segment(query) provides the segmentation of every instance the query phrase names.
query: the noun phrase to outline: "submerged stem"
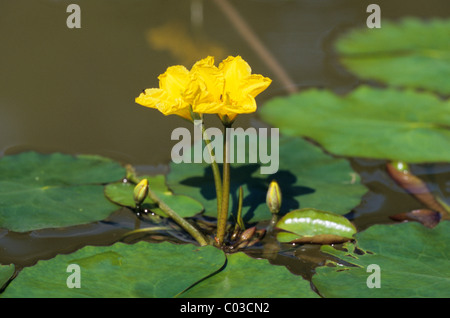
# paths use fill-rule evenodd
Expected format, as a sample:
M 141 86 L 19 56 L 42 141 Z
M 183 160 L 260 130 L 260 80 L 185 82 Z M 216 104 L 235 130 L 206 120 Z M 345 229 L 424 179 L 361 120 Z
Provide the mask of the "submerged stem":
M 160 231 L 169 230 L 172 228 L 165 226 L 157 226 L 153 227 L 143 228 L 132 230 L 130 231 L 125 233 L 120 239 L 121 240 L 135 234 L 142 233 L 157 233 Z

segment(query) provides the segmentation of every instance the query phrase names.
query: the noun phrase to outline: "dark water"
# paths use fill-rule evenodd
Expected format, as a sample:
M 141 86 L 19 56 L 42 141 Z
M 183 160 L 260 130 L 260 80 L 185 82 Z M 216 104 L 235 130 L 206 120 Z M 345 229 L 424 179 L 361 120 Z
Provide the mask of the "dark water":
M 197 60 L 213 53 L 218 61 L 229 55 L 240 55 L 252 65 L 253 72 L 272 77 L 273 83 L 257 100 L 260 106 L 269 98 L 312 86 L 327 87 L 343 93 L 359 84 L 358 80 L 337 66 L 333 57 L 332 44 L 335 38 L 350 27 L 365 25 L 367 5 L 373 1 L 349 0 L 273 0 L 251 0 L 229 1 L 278 65 L 278 70 L 271 67 L 258 48 L 232 24 L 217 1 L 144 0 L 78 0 L 81 10 L 81 29 L 68 29 L 66 25 L 68 1 L 48 0 L 1 0 L 0 6 L 0 154 L 9 154 L 31 149 L 43 152 L 90 153 L 102 155 L 152 171 L 167 171 L 172 144 L 170 134 L 174 128 L 188 125 L 176 116 L 165 117 L 156 111 L 134 104 L 134 98 L 145 88 L 158 86 L 157 78 L 169 65 L 182 64 L 189 67 Z M 7 264 L 13 262 L 21 266 L 30 266 L 40 259 L 48 259 L 59 253 L 68 253 L 86 245 L 111 245 L 130 229 L 148 226 L 145 222 L 139 222 L 131 211 L 124 209 L 118 211 L 105 221 L 66 229 L 52 229 L 27 233 L 12 233 L 0 229 L 0 263 Z M 384 161 L 352 160 L 352 164 L 370 190 L 361 203 L 349 216 L 361 230 L 375 223 L 390 223 L 389 215 L 421 207 L 419 203 L 392 182 L 384 172 Z M 268 258 L 273 264 L 284 265 L 295 273 L 310 277 L 314 265 L 324 260 L 317 246 L 294 247 L 276 244 L 269 236 L 263 244 L 247 251 L 252 255 Z M 399 1 L 376 1 L 381 7 L 383 19 L 398 19 L 405 16 L 428 17 L 449 16 L 449 0 Z M 450 169 L 448 165 L 413 165 L 414 171 L 426 180 L 431 188 L 448 198 L 450 194 Z M 258 121 L 257 115 L 240 116 L 235 125 L 245 127 Z M 161 231 L 163 238 L 176 241 L 190 241 L 173 231 Z M 214 117 L 209 117 L 206 124 L 219 124 Z

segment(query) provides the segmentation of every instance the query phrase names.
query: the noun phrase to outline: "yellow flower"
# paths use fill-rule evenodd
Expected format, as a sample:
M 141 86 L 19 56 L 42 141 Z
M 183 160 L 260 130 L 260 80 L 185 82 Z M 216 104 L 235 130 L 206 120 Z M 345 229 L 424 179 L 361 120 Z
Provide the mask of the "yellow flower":
M 247 62 L 239 56 L 236 57 L 230 56 L 219 64 L 218 68 L 208 65 L 208 67 L 201 66 L 202 72 L 197 73 L 198 81 L 203 81 L 206 88 L 214 101 L 210 103 L 199 103 L 193 106 L 194 112 L 201 113 L 217 113 L 223 122 L 227 120 L 232 122 L 238 114 L 255 112 L 257 108 L 255 98 L 258 94 L 265 90 L 271 83 L 271 79 L 258 74 L 251 74 L 251 69 Z
M 178 65 L 169 67 L 165 72 L 158 77 L 159 81 L 159 88 L 153 88 L 145 89 L 135 100 L 136 103 L 148 107 L 157 109 L 165 115 L 176 114 L 191 121 L 190 105 L 184 100 L 184 92 L 189 82 L 189 71 L 184 66 Z
M 221 109 L 222 105 L 220 98 L 222 94 L 224 85 L 224 76 L 214 64 L 214 57 L 209 56 L 195 63 L 190 72 L 190 81 L 184 95 L 185 99 L 192 107 L 194 112 L 199 113 L 203 113 L 205 112 L 198 110 L 207 110 L 207 113 L 216 113 Z
M 191 112 L 201 114 L 218 114 L 223 122 L 232 122 L 238 114 L 256 112 L 256 106 L 255 97 L 270 85 L 272 79 L 256 74 L 251 74 L 251 68 L 240 56 L 234 57 L 230 56 L 219 64 L 219 68 L 215 66 L 213 57 L 208 57 L 196 62 L 190 71 L 180 65 L 169 67 L 164 74 L 159 76 L 159 88 L 153 88 L 147 89 L 136 99 L 136 103 L 159 110 L 165 115 L 175 114 L 192 121 Z

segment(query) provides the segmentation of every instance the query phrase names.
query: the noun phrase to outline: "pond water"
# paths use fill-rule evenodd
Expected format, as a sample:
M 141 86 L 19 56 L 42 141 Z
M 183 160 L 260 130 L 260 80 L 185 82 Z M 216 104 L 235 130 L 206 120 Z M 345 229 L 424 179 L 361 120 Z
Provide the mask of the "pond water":
M 367 17 L 366 8 L 370 2 L 355 0 L 251 0 L 239 1 L 163 0 L 77 1 L 81 9 L 81 29 L 69 29 L 66 25 L 68 1 L 50 0 L 9 0 L 0 2 L 0 35 L 1 39 L 0 68 L 0 155 L 32 150 L 43 152 L 87 153 L 103 155 L 133 165 L 146 172 L 167 172 L 171 149 L 174 143 L 170 139 L 172 129 L 179 127 L 193 128 L 176 116 L 165 117 L 158 112 L 135 104 L 134 99 L 145 88 L 158 86 L 157 78 L 169 65 L 182 64 L 188 67 L 195 61 L 208 55 L 215 55 L 217 61 L 229 55 L 240 55 L 252 65 L 253 72 L 271 77 L 274 83 L 256 99 L 261 106 L 270 98 L 313 86 L 330 88 L 338 92 L 345 92 L 359 84 L 358 80 L 339 67 L 334 59 L 331 45 L 336 36 L 351 27 L 364 25 Z M 48 259 L 59 253 L 69 253 L 85 245 L 110 245 L 131 228 L 148 226 L 143 220 L 141 224 L 129 210 L 121 209 L 105 221 L 64 229 L 52 229 L 27 233 L 13 233 L 0 229 L 0 263 L 7 264 L 13 262 L 21 266 L 30 266 L 40 259 Z M 349 215 L 360 230 L 372 224 L 393 222 L 387 216 L 421 207 L 420 203 L 400 189 L 386 174 L 383 161 L 351 159 L 351 163 L 370 190 L 361 204 Z M 269 236 L 261 245 L 248 250 L 251 255 L 267 257 L 274 264 L 285 265 L 293 272 L 309 278 L 315 265 L 324 259 L 315 245 L 296 247 L 276 244 Z M 443 17 L 448 11 L 448 0 L 403 1 L 377 1 L 382 10 L 382 19 L 397 19 L 405 16 L 428 17 Z M 433 189 L 448 198 L 450 194 L 450 166 L 436 165 L 413 165 L 413 171 L 426 180 Z M 234 126 L 259 125 L 256 114 L 240 116 Z M 162 237 L 177 242 L 191 240 L 175 231 L 161 231 Z M 207 125 L 219 125 L 217 118 L 208 117 Z M 245 25 L 236 24 L 236 19 Z

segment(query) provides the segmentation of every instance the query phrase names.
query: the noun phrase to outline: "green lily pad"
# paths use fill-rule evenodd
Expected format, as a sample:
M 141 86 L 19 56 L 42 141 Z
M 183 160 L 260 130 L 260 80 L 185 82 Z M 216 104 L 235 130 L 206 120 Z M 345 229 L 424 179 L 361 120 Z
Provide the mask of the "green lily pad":
M 312 280 L 321 295 L 325 297 L 381 297 L 385 298 L 434 297 L 450 298 L 450 270 L 448 263 L 450 256 L 449 244 L 450 240 L 450 222 L 442 221 L 434 229 L 430 229 L 418 223 L 414 222 L 392 225 L 375 225 L 360 233 L 356 234 L 356 245 L 352 243 L 346 243 L 344 246 L 346 250 L 339 250 L 327 245 L 322 246 L 322 251 L 344 261 L 338 266 L 326 266 L 318 267 Z
M 260 110 L 260 114 L 265 121 L 274 126 L 280 128 L 280 132 L 290 135 L 305 136 L 317 141 L 328 151 L 336 155 L 367 158 L 398 160 L 413 163 L 436 162 L 450 162 L 450 101 L 444 101 L 430 93 L 420 93 L 412 91 L 401 91 L 394 89 L 380 89 L 361 86 L 343 97 L 326 90 L 311 89 L 291 96 L 275 98 L 264 105 Z
M 266 195 L 270 182 L 275 179 L 280 185 L 283 198 L 283 202 L 280 212 L 280 216 L 293 209 L 311 207 L 340 214 L 345 214 L 360 203 L 362 195 L 368 190 L 360 183 L 360 178 L 352 169 L 348 161 L 344 159 L 335 158 L 326 154 L 319 148 L 301 138 L 285 137 L 281 136 L 279 140 L 279 161 L 278 171 L 273 174 L 261 174 L 261 166 L 267 166 L 266 164 L 256 163 L 249 163 L 248 149 L 246 153 L 245 163 L 231 163 L 230 194 L 230 211 L 236 215 L 238 203 L 238 190 L 241 185 L 244 191 L 244 195 L 242 216 L 245 222 L 255 222 L 271 219 L 271 214 L 266 204 Z M 168 186 L 174 193 L 187 195 L 202 203 L 205 208 L 205 215 L 213 217 L 217 216 L 217 210 L 216 195 L 212 170 L 208 163 L 171 163 L 167 181 Z M 246 146 L 251 145 L 253 141 L 249 141 Z
M 289 212 L 276 223 L 276 228 L 283 230 L 277 234 L 277 240 L 281 242 L 310 243 L 320 243 L 324 244 L 337 243 L 341 243 L 353 239 L 353 235 L 356 233 L 356 229 L 352 223 L 346 218 L 340 215 L 314 209 L 302 209 Z
M 192 298 L 298 298 L 314 298 L 319 297 L 311 288 L 310 283 L 299 276 L 295 276 L 284 267 L 271 265 L 267 260 L 261 259 L 254 259 L 241 252 L 238 252 L 227 256 L 227 264 L 225 269 L 201 282 L 181 295 L 181 297 Z
M 0 291 L 1 291 L 3 286 L 7 283 L 14 273 L 15 269 L 15 266 L 12 264 L 8 265 L 0 265 Z
M 427 21 L 412 18 L 408 18 L 398 22 L 383 21 L 382 28 L 378 29 L 370 29 L 366 28 L 356 29 L 339 38 L 336 44 L 336 49 L 341 63 L 353 73 L 362 78 L 379 81 L 391 85 L 432 90 L 446 95 L 450 94 L 450 39 L 450 20 L 435 19 Z
M 40 154 L 33 152 L 27 152 L 16 155 L 6 156 L 0 159 L 0 227 L 6 228 L 13 231 L 23 232 L 37 229 L 70 226 L 80 224 L 84 224 L 104 219 L 118 208 L 104 197 L 103 191 L 103 184 L 116 181 L 125 176 L 125 169 L 118 163 L 109 159 L 98 156 L 85 155 L 73 156 L 59 153 L 51 154 Z
M 174 297 L 196 282 L 220 269 L 225 263 L 225 254 L 220 250 L 211 246 L 200 247 L 192 245 L 177 245 L 166 242 L 157 244 L 140 242 L 133 245 L 118 243 L 111 246 L 101 247 L 87 246 L 74 253 L 66 255 L 59 255 L 50 260 L 40 261 L 34 266 L 25 268 L 18 275 L 9 285 L 0 297 L 25 298 L 80 298 L 84 297 L 97 298 L 113 298 L 146 297 L 161 298 Z M 75 271 L 67 271 L 70 264 L 75 264 L 79 266 L 79 288 L 68 288 L 67 282 L 76 283 Z
M 156 176 L 146 176 L 149 182 L 149 186 L 158 197 L 175 211 L 176 211 L 179 216 L 184 217 L 191 217 L 203 211 L 203 205 L 199 202 L 190 197 L 183 195 L 175 195 L 169 190 L 165 184 L 165 176 L 161 175 Z M 127 182 L 117 182 L 109 184 L 105 187 L 105 195 L 113 202 L 120 205 L 132 208 L 136 207 L 133 197 L 133 193 L 135 184 Z M 142 202 L 142 207 L 149 209 L 160 216 L 167 217 L 167 214 L 162 210 L 148 197 Z

